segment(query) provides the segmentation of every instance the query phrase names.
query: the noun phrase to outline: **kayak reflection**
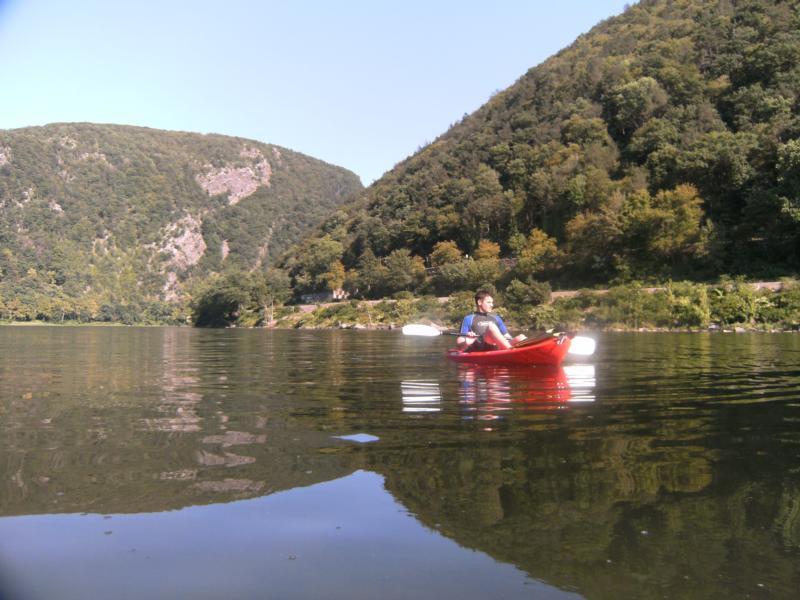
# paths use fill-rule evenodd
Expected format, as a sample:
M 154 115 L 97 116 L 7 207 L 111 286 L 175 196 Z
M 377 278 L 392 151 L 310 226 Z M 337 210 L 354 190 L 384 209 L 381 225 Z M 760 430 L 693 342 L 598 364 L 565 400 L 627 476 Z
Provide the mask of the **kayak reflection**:
M 574 364 L 560 367 L 544 366 L 497 366 L 461 364 L 457 368 L 458 386 L 458 400 L 467 413 L 475 413 L 479 419 L 490 420 L 498 418 L 503 411 L 510 410 L 514 404 L 546 410 L 563 409 L 574 403 L 594 401 L 595 373 L 594 365 L 584 365 Z M 401 382 L 402 411 L 406 413 L 438 413 L 442 411 L 443 393 L 438 380 L 405 380 Z
M 460 365 L 458 371 L 460 401 L 468 413 L 474 413 L 475 419 L 490 420 L 500 418 L 503 412 L 509 410 L 516 404 L 549 410 L 563 409 L 574 402 L 594 402 L 595 373 L 593 365 L 572 365 L 560 367 L 532 367 Z

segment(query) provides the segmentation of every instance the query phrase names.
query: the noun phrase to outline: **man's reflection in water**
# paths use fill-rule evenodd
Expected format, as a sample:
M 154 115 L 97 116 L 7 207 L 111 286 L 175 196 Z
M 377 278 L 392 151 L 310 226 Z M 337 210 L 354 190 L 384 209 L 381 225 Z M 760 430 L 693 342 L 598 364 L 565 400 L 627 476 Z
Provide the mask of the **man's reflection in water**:
M 573 365 L 565 367 L 518 367 L 459 365 L 459 398 L 465 412 L 464 418 L 485 421 L 494 421 L 502 418 L 507 411 L 523 406 L 527 409 L 556 410 L 564 409 L 572 402 L 594 401 L 593 389 L 595 384 L 593 365 Z M 486 430 L 493 430 L 487 423 Z

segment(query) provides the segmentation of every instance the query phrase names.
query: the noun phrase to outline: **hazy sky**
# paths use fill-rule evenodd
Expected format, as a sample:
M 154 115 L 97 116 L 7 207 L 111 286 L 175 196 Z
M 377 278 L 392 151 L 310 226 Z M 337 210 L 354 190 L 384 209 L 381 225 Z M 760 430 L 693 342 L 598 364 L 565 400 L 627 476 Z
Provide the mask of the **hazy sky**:
M 625 0 L 500 0 L 477 2 L 470 0 L 302 0 L 296 1 L 216 0 L 0 0 L 0 129 L 69 121 L 129 124 L 165 129 L 237 135 L 287 147 L 355 171 L 366 185 L 487 101 L 494 92 L 509 86 L 531 68 L 571 42 L 602 19 L 622 12 Z

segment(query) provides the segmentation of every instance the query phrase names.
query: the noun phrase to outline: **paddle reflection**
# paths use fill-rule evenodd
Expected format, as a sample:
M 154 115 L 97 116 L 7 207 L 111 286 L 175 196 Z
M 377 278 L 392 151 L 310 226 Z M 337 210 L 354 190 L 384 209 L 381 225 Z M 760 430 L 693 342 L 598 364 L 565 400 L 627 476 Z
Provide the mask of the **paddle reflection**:
M 442 399 L 439 385 L 437 381 L 425 380 L 406 380 L 401 382 L 401 389 L 403 404 L 403 412 L 415 413 L 434 412 L 440 412 Z
M 564 367 L 527 367 L 459 365 L 458 373 L 460 401 L 470 417 L 482 420 L 496 420 L 515 405 L 523 404 L 530 408 L 549 410 L 560 410 L 575 402 L 594 402 L 595 373 L 593 365 L 571 365 Z

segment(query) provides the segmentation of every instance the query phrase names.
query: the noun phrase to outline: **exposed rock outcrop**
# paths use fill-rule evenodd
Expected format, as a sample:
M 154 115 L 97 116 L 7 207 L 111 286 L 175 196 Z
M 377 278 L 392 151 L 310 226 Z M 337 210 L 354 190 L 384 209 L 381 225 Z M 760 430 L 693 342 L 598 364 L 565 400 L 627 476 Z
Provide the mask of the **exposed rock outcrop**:
M 231 165 L 215 168 L 211 165 L 205 165 L 203 173 L 196 175 L 196 182 L 211 196 L 227 193 L 229 205 L 235 205 L 241 200 L 251 195 L 261 186 L 269 187 L 272 174 L 272 167 L 259 149 L 244 147 L 240 153 L 241 158 L 251 161 L 249 165 L 236 167 Z
M 202 220 L 191 215 L 187 215 L 179 221 L 168 226 L 165 233 L 168 238 L 165 244 L 161 247 L 161 251 L 167 253 L 170 257 L 167 261 L 170 267 L 180 270 L 184 270 L 198 263 L 204 254 L 207 247 L 201 231 Z

